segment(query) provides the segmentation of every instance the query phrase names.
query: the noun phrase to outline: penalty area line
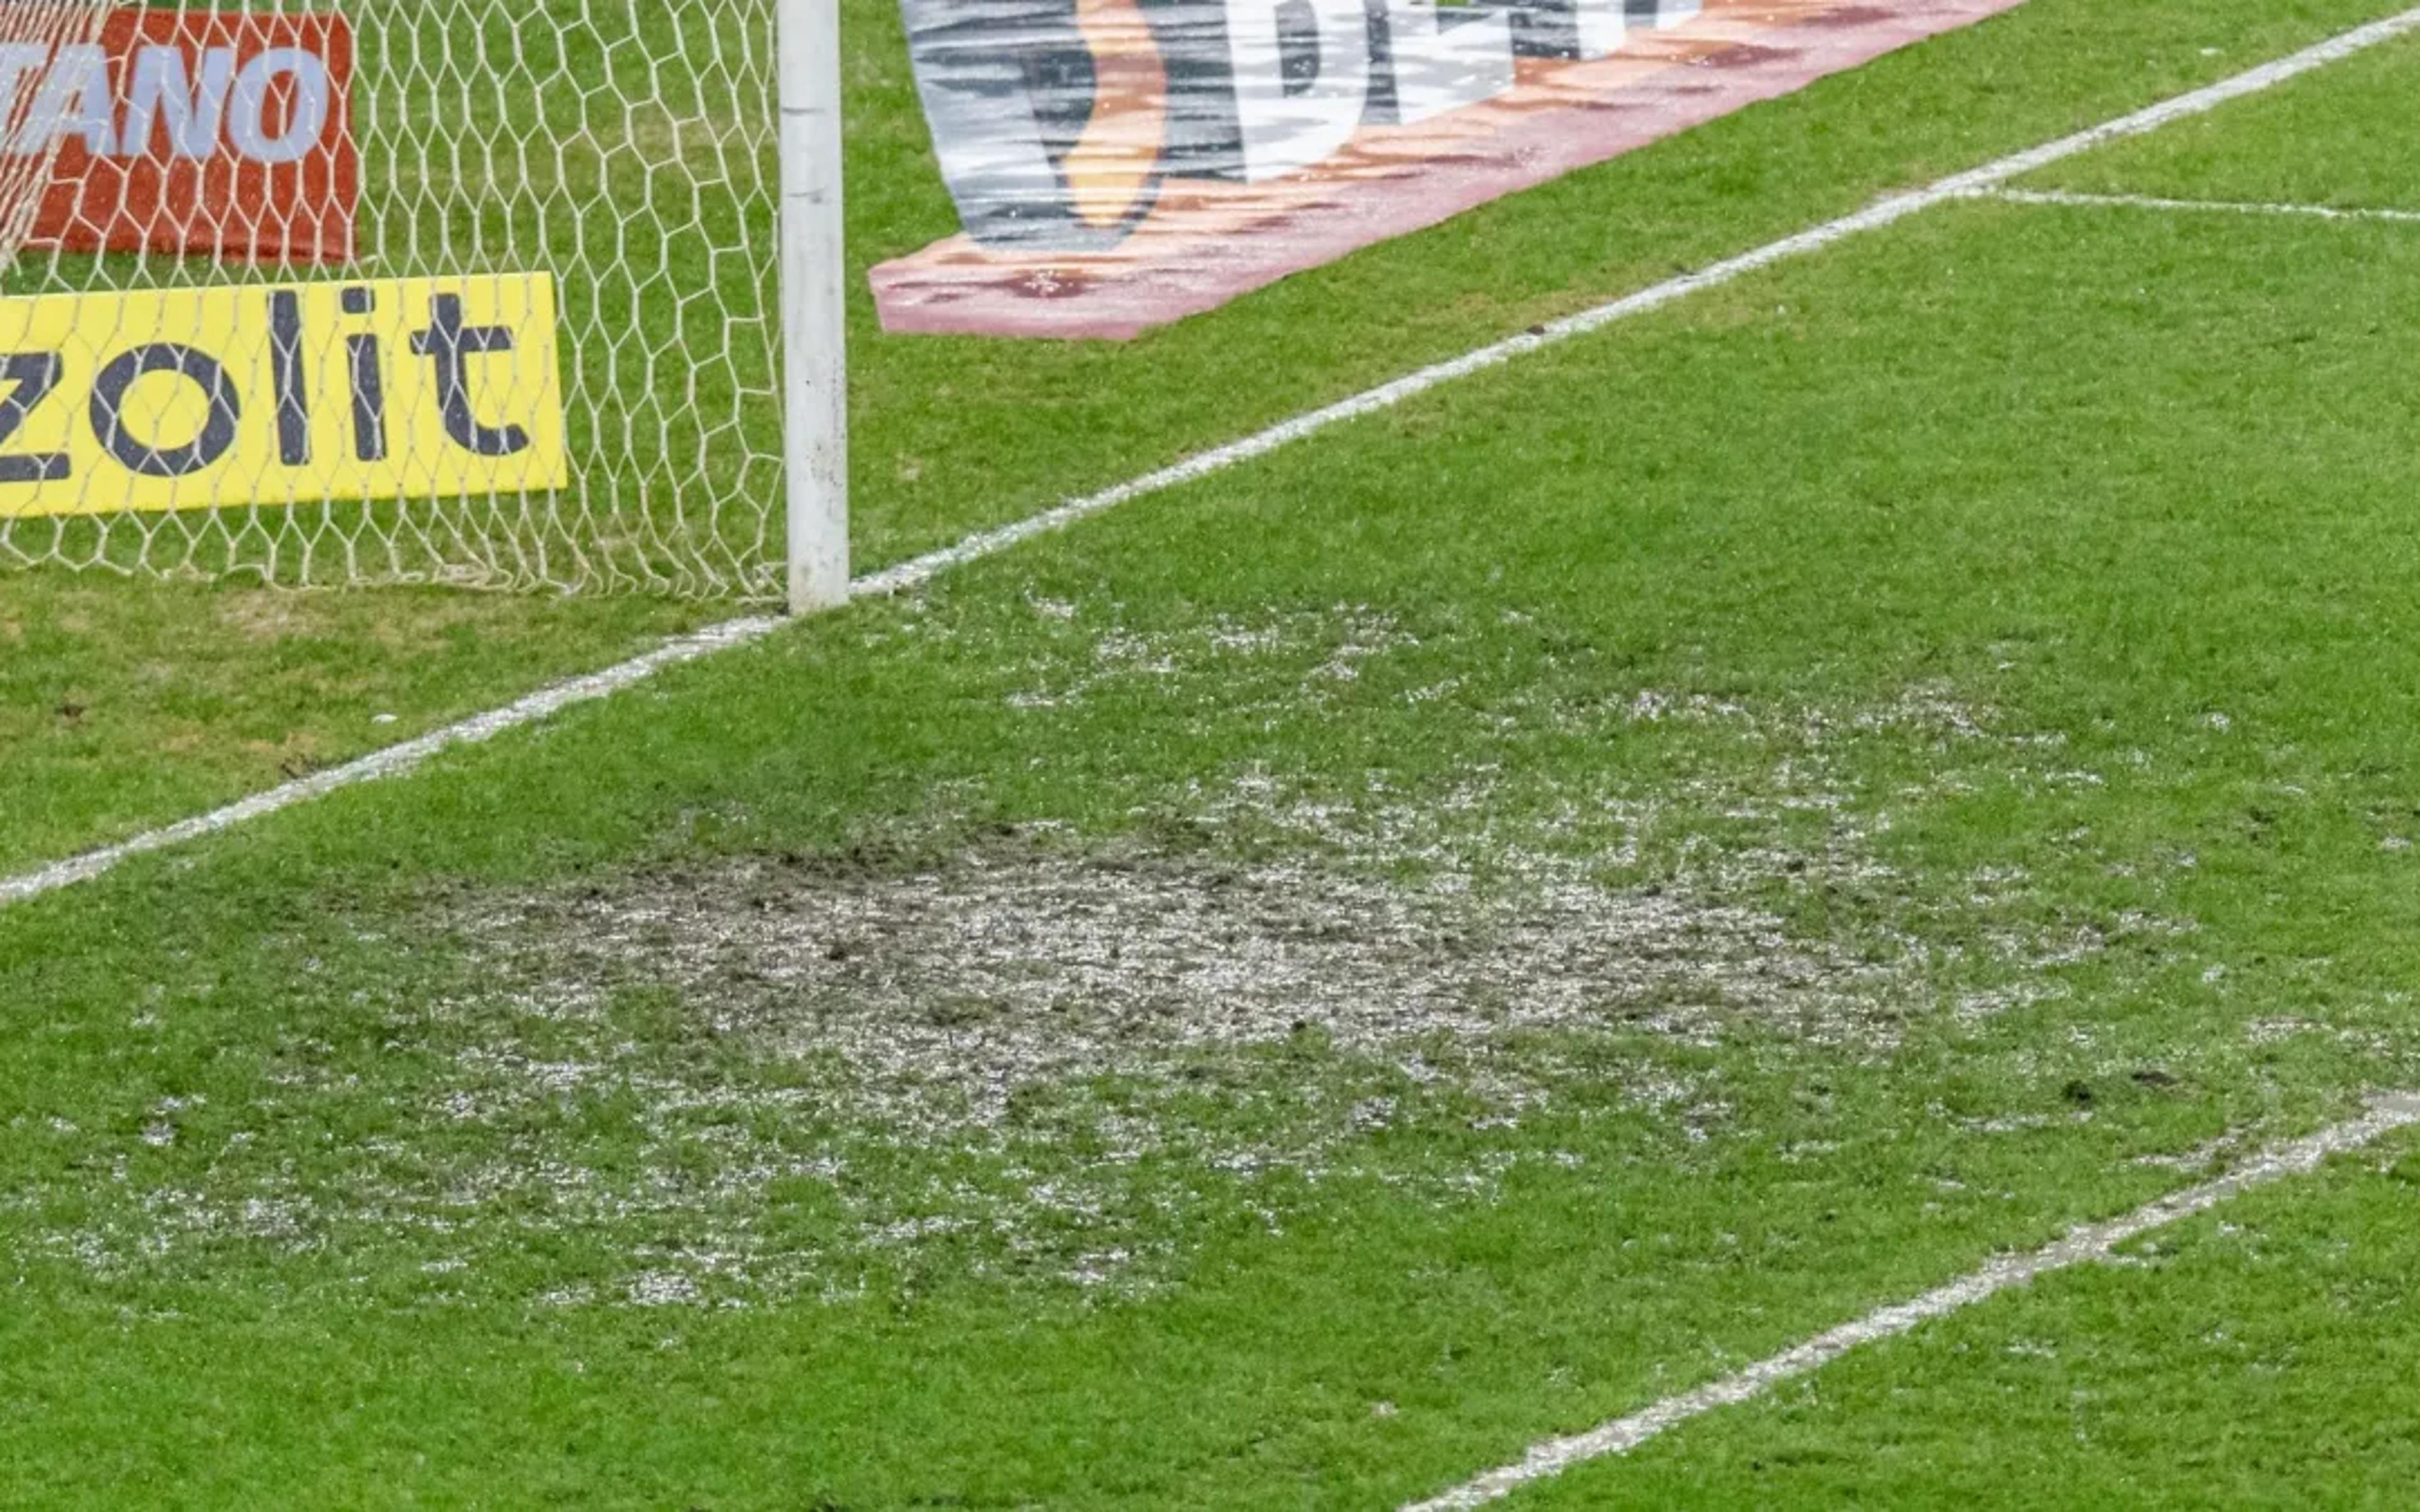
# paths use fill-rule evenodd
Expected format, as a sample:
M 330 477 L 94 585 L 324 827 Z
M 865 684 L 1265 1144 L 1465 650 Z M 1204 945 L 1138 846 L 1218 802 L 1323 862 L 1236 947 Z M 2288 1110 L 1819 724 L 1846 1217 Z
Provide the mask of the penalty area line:
M 2146 134 L 2420 30 L 2420 6 L 2347 31 L 2237 75 L 1914 190 L 1886 195 L 1863 209 L 1435 364 L 1150 473 L 861 578 L 851 593 L 868 598 L 914 591 L 954 569 L 1134 501 L 1228 471 L 1354 419 L 1376 413 L 1450 383 L 1901 220 L 1933 207 L 1987 193 L 2024 175 L 2116 140 Z M 443 751 L 545 720 L 566 708 L 621 692 L 669 668 L 760 640 L 785 622 L 760 615 L 736 620 L 668 641 L 618 666 L 549 686 L 509 704 L 190 819 L 20 874 L 0 878 L 0 909 L 96 878 L 137 856 L 181 846 L 355 785 L 408 774 Z
M 2189 200 L 2132 193 L 2112 194 L 1999 188 L 1978 192 L 1969 197 L 2029 206 L 2124 208 L 2181 213 L 2303 218 L 2339 222 L 2376 222 L 2420 224 L 2420 210 L 2381 208 L 2343 208 L 2311 204 Z
M 2030 1254 L 1998 1256 L 1973 1273 L 1906 1302 L 1881 1308 L 1725 1377 L 1578 1435 L 1542 1442 L 1515 1462 L 1489 1472 L 1440 1495 L 1405 1506 L 1402 1512 L 1467 1512 L 1590 1461 L 1627 1455 L 1664 1433 L 1702 1415 L 1761 1396 L 1780 1383 L 1810 1374 L 1866 1345 L 1911 1332 L 1922 1323 L 1964 1310 L 2043 1275 L 2110 1258 L 2118 1245 L 2209 1211 L 2254 1189 L 2313 1172 L 2331 1156 L 2358 1150 L 2397 1131 L 2420 1123 L 2420 1091 L 2373 1096 L 2366 1115 L 2266 1151 L 2226 1175 L 2158 1199 L 2120 1218 L 2081 1227 Z

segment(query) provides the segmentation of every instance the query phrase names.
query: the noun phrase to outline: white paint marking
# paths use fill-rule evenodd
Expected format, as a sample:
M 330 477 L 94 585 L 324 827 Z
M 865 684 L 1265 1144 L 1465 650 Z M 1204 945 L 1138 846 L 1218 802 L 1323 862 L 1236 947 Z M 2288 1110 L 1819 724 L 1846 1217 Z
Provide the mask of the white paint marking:
M 916 590 L 953 569 L 1121 505 L 1241 465 L 1338 424 L 1385 409 L 1473 374 L 1648 312 L 1947 202 L 1974 197 L 2027 173 L 2112 141 L 2141 134 L 2254 94 L 2420 28 L 2418 7 L 2215 84 L 1907 193 L 1885 197 L 1867 208 L 1400 378 L 1139 478 L 860 579 L 851 591 L 866 597 Z M 760 617 L 738 620 L 675 640 L 620 666 L 549 687 L 509 705 L 212 811 L 48 867 L 0 881 L 0 908 L 97 877 L 132 857 L 201 839 L 355 784 L 408 773 L 440 752 L 545 719 L 565 707 L 617 693 L 668 667 L 759 640 L 782 623 Z
M 2242 1169 L 2157 1200 L 2118 1219 L 2075 1229 L 2064 1238 L 2031 1254 L 1997 1257 L 1976 1272 L 1908 1302 L 1883 1308 L 1722 1379 L 1575 1436 L 1541 1443 L 1517 1462 L 1490 1472 L 1439 1496 L 1407 1506 L 1403 1512 L 1467 1512 L 1590 1460 L 1628 1454 L 1668 1430 L 1713 1411 L 1756 1398 L 1781 1382 L 1807 1375 L 1865 1345 L 1910 1332 L 1923 1322 L 1961 1311 L 2042 1275 L 2107 1258 L 2122 1243 L 2216 1207 L 2252 1189 L 2313 1171 L 2328 1157 L 2363 1148 L 2394 1132 L 2420 1122 L 2420 1092 L 2402 1092 L 2373 1098 L 2367 1115 L 2257 1156 Z
M 98 877 L 128 859 L 215 834 L 349 786 L 409 772 L 447 748 L 482 742 L 509 730 L 538 722 L 571 705 L 607 697 L 642 682 L 662 670 L 760 639 L 787 622 L 770 616 L 734 620 L 670 640 L 638 657 L 600 671 L 551 685 L 510 704 L 260 793 L 225 807 L 30 872 L 0 880 L 0 907 Z
M 2420 211 L 2380 208 L 2339 208 L 2310 204 L 2186 200 L 2137 194 L 2103 194 L 2061 191 L 2031 191 L 2003 188 L 1979 193 L 1972 197 L 1995 199 L 2022 205 L 2090 208 L 2118 208 L 2162 211 L 2311 218 L 2333 221 L 2366 221 L 2420 224 Z

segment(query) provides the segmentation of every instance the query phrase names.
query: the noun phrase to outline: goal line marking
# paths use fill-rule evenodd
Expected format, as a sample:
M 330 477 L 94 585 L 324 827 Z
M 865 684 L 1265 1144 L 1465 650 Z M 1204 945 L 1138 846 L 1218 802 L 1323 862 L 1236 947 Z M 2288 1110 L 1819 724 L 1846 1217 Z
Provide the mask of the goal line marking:
M 1970 197 L 2033 206 L 2127 208 L 2160 211 L 2306 218 L 2332 221 L 2420 224 L 2420 210 L 2381 208 L 2339 208 L 2314 204 L 2193 200 L 2131 193 L 2111 194 L 2059 191 L 2038 191 L 2000 188 L 1980 192 Z
M 2420 1091 L 2373 1097 L 2367 1115 L 2263 1152 L 2229 1174 L 2158 1199 L 2119 1218 L 2076 1228 L 2060 1240 L 2028 1254 L 1998 1256 L 1976 1271 L 1914 1299 L 1879 1309 L 1714 1381 L 1575 1436 L 1542 1442 L 1516 1462 L 1493 1470 L 1435 1498 L 1407 1505 L 1403 1512 L 1467 1512 L 1592 1460 L 1626 1455 L 1672 1428 L 1716 1410 L 1758 1398 L 1780 1383 L 1810 1374 L 1865 1345 L 1911 1332 L 1924 1322 L 1964 1310 L 2046 1274 L 2110 1258 L 2118 1245 L 2201 1213 L 2259 1187 L 2311 1173 L 2331 1156 L 2362 1149 L 2397 1131 L 2420 1123 Z
M 101 876 L 131 858 L 185 844 L 355 785 L 409 773 L 449 748 L 481 743 L 507 731 L 540 722 L 566 708 L 619 693 L 668 668 L 757 640 L 787 622 L 778 616 L 760 616 L 734 620 L 667 640 L 640 656 L 593 673 L 551 684 L 513 702 L 343 764 L 266 790 L 212 811 L 0 881 L 0 908 Z
M 1348 421 L 1381 411 L 1456 380 L 1667 305 L 1945 203 L 1971 198 L 2063 159 L 2203 114 L 2420 29 L 2420 7 L 2350 30 L 2229 78 L 1911 191 L 1887 195 L 1857 211 L 1431 366 L 1165 468 L 861 578 L 851 586 L 855 595 L 879 596 L 915 590 L 953 569 L 1128 502 L 1230 470 Z M 662 670 L 760 640 L 786 622 L 754 615 L 671 640 L 631 661 L 544 687 L 512 703 L 184 821 L 23 873 L 0 878 L 0 908 L 101 876 L 130 859 L 209 837 L 354 785 L 407 774 L 446 749 L 483 742 L 642 683 Z

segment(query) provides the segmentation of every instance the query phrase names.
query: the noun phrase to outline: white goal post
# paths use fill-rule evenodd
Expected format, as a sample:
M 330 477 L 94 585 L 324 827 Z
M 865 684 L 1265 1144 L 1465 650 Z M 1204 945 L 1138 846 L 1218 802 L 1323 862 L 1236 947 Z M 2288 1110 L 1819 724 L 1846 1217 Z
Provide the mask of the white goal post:
M 640 592 L 824 607 L 845 598 L 848 578 L 838 0 L 0 0 L 0 563 L 306 586 L 437 584 L 573 593 Z
M 778 0 L 781 191 L 781 284 L 784 339 L 786 602 L 796 614 L 835 606 L 847 600 L 850 577 L 849 543 L 842 82 L 839 0 Z

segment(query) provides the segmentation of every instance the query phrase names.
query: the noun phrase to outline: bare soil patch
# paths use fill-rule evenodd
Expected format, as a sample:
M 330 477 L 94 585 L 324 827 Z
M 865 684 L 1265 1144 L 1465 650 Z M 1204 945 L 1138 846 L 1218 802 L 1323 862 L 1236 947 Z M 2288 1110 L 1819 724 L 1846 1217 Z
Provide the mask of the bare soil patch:
M 1884 1033 L 1902 1003 L 1902 968 L 1828 943 L 1792 940 L 1777 919 L 1748 908 L 1658 889 L 1613 890 L 1590 883 L 1577 865 L 1535 863 L 1484 884 L 1451 870 L 1409 879 L 1314 860 L 1244 862 L 1009 842 L 897 871 L 758 861 L 627 878 L 576 896 L 523 897 L 468 922 L 525 1011 L 554 1019 L 595 1016 L 616 991 L 668 988 L 715 1035 L 741 1037 L 763 1055 L 833 1059 L 893 1112 L 991 1125 L 1020 1091 L 1085 1078 L 1171 1075 L 1204 1053 L 1277 1044 L 1311 1034 L 1338 1052 L 1398 1061 L 1451 1047 L 1481 1061 L 1529 1032 L 1632 1028 L 1711 1041 L 1726 1022 L 1746 1019 L 1831 1041 Z

